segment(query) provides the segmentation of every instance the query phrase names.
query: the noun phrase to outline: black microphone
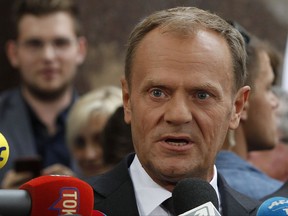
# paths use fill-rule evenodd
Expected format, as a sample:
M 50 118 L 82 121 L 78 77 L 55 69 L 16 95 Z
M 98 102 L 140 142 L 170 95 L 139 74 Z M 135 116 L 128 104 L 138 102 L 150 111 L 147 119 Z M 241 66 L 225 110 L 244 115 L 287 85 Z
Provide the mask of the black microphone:
M 219 212 L 218 213 L 218 208 L 219 204 L 218 199 L 216 192 L 212 186 L 206 181 L 200 179 L 194 178 L 188 178 L 182 180 L 178 182 L 174 189 L 172 193 L 172 198 L 173 200 L 175 213 L 178 215 L 185 216 L 203 215 L 212 216 L 221 216 Z
M 32 201 L 30 195 L 24 190 L 13 190 L 7 189 L 5 190 L 1 189 L 0 192 L 0 216 L 13 216 L 24 215 L 22 216 L 30 215 L 30 208 L 32 204 Z

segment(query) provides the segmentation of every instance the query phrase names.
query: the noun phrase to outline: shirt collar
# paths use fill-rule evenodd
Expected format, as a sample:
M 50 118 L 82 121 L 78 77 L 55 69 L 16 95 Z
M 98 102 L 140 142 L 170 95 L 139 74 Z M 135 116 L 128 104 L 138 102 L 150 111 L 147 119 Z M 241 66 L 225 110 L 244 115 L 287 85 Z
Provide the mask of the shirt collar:
M 165 189 L 153 181 L 152 179 L 146 172 L 142 166 L 136 154 L 135 157 L 129 169 L 135 192 L 136 200 L 138 208 L 140 215 L 148 215 L 164 201 L 168 198 L 172 196 L 171 192 Z M 214 172 L 213 177 L 210 183 L 215 190 L 218 198 L 219 205 L 220 207 L 220 198 L 217 183 L 217 169 L 214 164 Z M 157 196 L 154 195 L 157 194 Z
M 137 204 L 140 215 L 148 215 L 165 200 L 170 197 L 172 196 L 171 192 L 163 188 L 154 182 L 151 178 L 146 172 L 142 166 L 136 154 L 135 157 L 130 167 L 130 173 L 132 181 L 134 186 Z M 154 194 L 158 194 L 155 197 Z
M 217 195 L 219 205 L 218 207 L 220 208 L 218 208 L 221 213 L 222 208 L 221 210 L 221 199 L 219 191 L 217 181 L 218 183 L 218 174 L 216 166 L 214 164 L 214 169 L 212 181 L 211 179 L 210 183 L 211 185 L 214 189 Z

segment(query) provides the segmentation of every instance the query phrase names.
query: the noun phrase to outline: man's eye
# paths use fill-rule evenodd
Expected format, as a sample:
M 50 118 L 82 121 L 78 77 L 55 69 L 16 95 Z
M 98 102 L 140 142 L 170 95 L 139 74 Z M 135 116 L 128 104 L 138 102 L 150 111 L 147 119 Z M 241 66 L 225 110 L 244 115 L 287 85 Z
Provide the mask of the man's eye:
M 158 98 L 164 95 L 162 91 L 158 89 L 154 89 L 154 91 L 153 89 L 151 93 L 153 97 L 157 97 Z
M 197 93 L 197 98 L 203 100 L 209 98 L 210 95 L 206 92 L 200 91 L 198 92 Z
M 26 42 L 25 45 L 27 48 L 32 48 L 33 49 L 38 48 L 42 48 L 43 46 L 43 42 L 39 40 L 30 40 Z
M 69 39 L 61 38 L 59 39 L 57 39 L 53 42 L 55 47 L 61 48 L 68 47 L 70 44 L 71 43 Z

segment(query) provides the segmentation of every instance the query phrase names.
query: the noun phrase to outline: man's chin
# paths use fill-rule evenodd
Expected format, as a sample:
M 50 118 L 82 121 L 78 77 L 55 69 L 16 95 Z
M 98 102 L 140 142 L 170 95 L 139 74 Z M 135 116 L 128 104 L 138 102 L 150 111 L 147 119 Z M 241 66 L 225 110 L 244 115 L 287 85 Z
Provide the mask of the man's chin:
M 34 87 L 29 87 L 28 90 L 30 93 L 32 95 L 39 100 L 44 101 L 48 101 L 46 102 L 53 101 L 54 101 L 60 98 L 66 92 L 68 88 L 66 84 L 65 86 L 55 87 L 49 87 L 44 88 Z

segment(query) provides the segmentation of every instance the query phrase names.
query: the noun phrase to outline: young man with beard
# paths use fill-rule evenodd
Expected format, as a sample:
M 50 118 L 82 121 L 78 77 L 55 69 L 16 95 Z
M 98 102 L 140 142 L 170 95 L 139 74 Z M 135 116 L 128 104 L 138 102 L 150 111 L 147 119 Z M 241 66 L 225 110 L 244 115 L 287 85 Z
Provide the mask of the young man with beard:
M 74 80 L 78 67 L 84 60 L 86 52 L 85 38 L 81 34 L 78 11 L 76 3 L 72 0 L 23 0 L 16 3 L 14 14 L 15 28 L 15 38 L 9 41 L 7 45 L 7 54 L 12 65 L 19 70 L 21 81 L 19 88 L 3 92 L 0 97 L 0 130 L 6 138 L 10 147 L 10 157 L 6 166 L 1 171 L 0 177 L 1 181 L 5 173 L 5 179 L 2 183 L 2 187 L 7 188 L 13 188 L 33 177 L 32 172 L 17 172 L 13 169 L 13 164 L 14 160 L 20 157 L 41 157 L 43 168 L 41 174 L 72 174 L 70 169 L 71 161 L 65 142 L 65 122 L 67 114 L 71 106 L 77 97 L 73 85 Z

